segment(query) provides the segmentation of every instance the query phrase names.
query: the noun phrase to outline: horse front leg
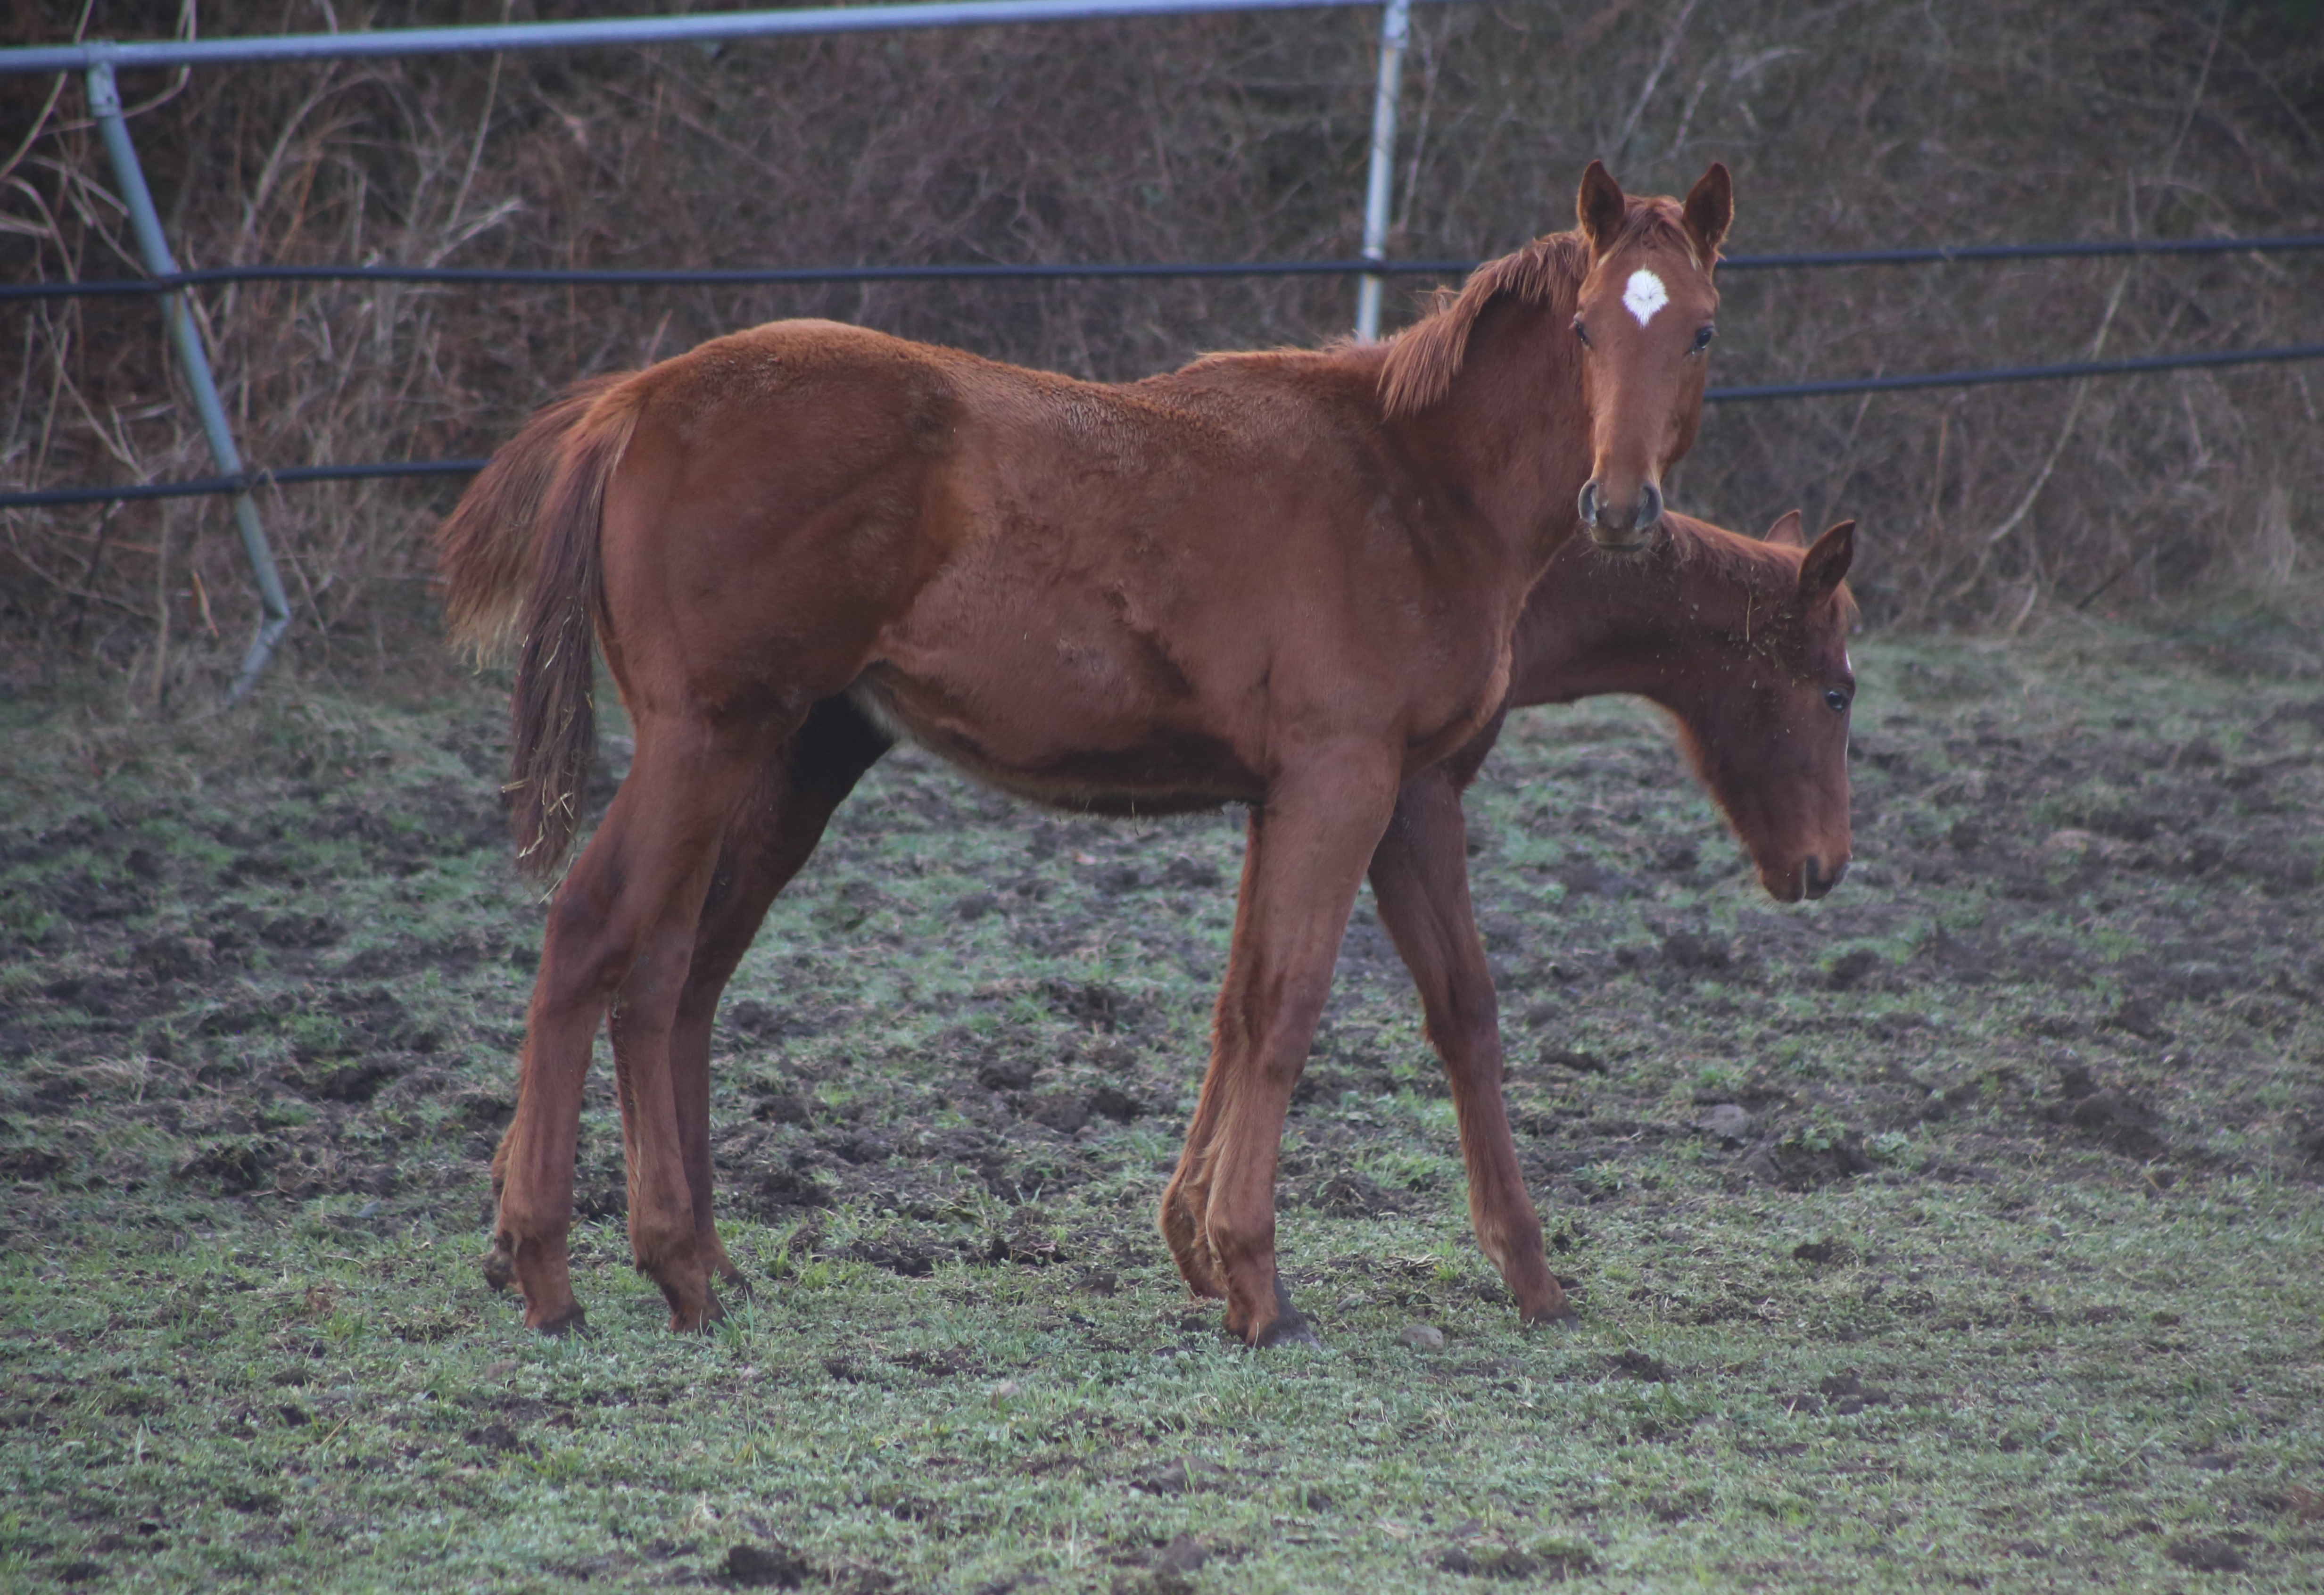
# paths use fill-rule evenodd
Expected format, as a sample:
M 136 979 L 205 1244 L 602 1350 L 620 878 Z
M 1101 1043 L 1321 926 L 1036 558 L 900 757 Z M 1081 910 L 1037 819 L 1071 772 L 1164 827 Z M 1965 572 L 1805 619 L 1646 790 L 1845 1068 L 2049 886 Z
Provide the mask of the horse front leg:
M 843 696 L 818 702 L 798 732 L 769 761 L 728 825 L 695 936 L 692 960 L 670 1034 L 670 1069 L 683 1164 L 691 1203 L 696 1240 L 715 1280 L 740 1290 L 748 1284 L 727 1255 L 715 1226 L 710 1126 L 710 1057 L 714 1021 L 721 995 L 776 898 L 812 854 L 834 811 L 892 742 Z
M 1503 1056 L 1494 987 L 1477 929 L 1466 875 L 1465 821 L 1457 788 L 1446 769 L 1437 765 L 1413 777 L 1399 793 L 1395 812 L 1371 861 L 1370 874 L 1379 917 L 1411 973 L 1421 997 L 1428 1037 L 1440 1054 L 1450 1082 L 1468 1175 L 1470 1211 L 1479 1246 L 1499 1270 L 1526 1323 L 1572 1318 L 1572 1311 L 1546 1262 L 1539 1221 L 1518 1166 L 1502 1092 Z
M 1204 1095 L 1179 1173 L 1165 1200 L 1164 1228 L 1177 1247 L 1172 1220 L 1199 1210 L 1195 1234 L 1185 1238 L 1195 1257 L 1193 1269 L 1182 1253 L 1181 1271 L 1210 1279 L 1226 1298 L 1225 1327 L 1254 1347 L 1314 1339 L 1278 1277 L 1275 1254 L 1275 1182 L 1280 1139 L 1287 1107 L 1321 1014 L 1354 896 L 1393 803 L 1395 771 L 1368 748 L 1359 758 L 1310 763 L 1250 812 L 1242 887 L 1228 973 L 1219 999 Z

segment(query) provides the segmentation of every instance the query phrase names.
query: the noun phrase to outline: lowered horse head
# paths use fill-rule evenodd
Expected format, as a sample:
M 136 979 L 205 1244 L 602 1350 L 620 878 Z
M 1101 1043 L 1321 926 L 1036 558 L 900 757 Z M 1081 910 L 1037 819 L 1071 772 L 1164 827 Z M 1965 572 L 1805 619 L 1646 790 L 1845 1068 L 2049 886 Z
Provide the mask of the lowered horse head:
M 1517 635 L 1512 706 L 1624 692 L 1646 696 L 1674 715 L 1686 753 L 1753 859 L 1765 890 L 1784 902 L 1824 896 L 1846 871 L 1850 851 L 1847 742 L 1855 681 L 1845 641 L 1858 612 L 1842 581 L 1853 554 L 1854 521 L 1837 523 L 1809 549 L 1793 511 L 1761 542 L 1668 512 L 1641 552 L 1610 558 L 1585 541 L 1568 544 L 1536 588 Z
M 1662 476 L 1692 447 L 1699 424 L 1718 301 L 1713 270 L 1733 213 L 1731 180 L 1724 164 L 1713 163 L 1683 201 L 1628 198 L 1601 163 L 1593 161 L 1583 177 L 1576 207 L 1591 256 L 1571 327 L 1584 348 L 1582 371 L 1591 425 L 1591 473 L 1577 501 L 1580 521 L 1600 547 L 1618 552 L 1644 549 L 1663 512 Z
M 1855 521 L 1840 521 L 1808 547 L 1796 510 L 1779 519 L 1761 544 L 1682 517 L 1672 517 L 1669 533 L 1678 544 L 1683 584 L 1709 624 L 1674 650 L 1673 670 L 1653 696 L 1677 717 L 1688 753 L 1752 858 L 1766 892 L 1784 902 L 1824 897 L 1840 880 L 1850 858 L 1850 830 L 1847 754 L 1849 712 L 1857 686 L 1845 640 L 1858 611 L 1842 581 L 1852 559 Z

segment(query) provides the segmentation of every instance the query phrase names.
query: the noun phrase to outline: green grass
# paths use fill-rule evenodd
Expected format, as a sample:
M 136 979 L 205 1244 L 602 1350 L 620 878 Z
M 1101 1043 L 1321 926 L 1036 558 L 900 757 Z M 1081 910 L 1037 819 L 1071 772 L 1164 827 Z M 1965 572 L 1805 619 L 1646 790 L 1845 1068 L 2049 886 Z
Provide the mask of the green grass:
M 1767 904 L 1646 712 L 1615 701 L 1521 716 L 1473 798 L 1480 917 L 1501 985 L 1520 1150 L 1582 1322 L 1525 1332 L 1470 1240 L 1450 1111 L 1394 954 L 1362 908 L 1285 1144 L 1281 1257 L 1323 1349 L 1246 1354 L 1179 1287 L 1150 1216 L 1192 1095 L 1231 917 L 1240 831 L 1230 817 L 1129 827 L 1029 814 L 904 754 L 866 781 L 730 991 L 715 1105 L 729 1247 L 760 1287 L 715 1335 L 669 1337 L 659 1295 L 626 1266 L 616 1120 L 600 1069 L 585 1112 L 575 1275 L 594 1332 L 541 1342 L 474 1268 L 540 917 L 494 833 L 497 698 L 392 706 L 276 683 L 257 712 L 163 729 L 18 703 L 2 707 L 13 806 L 0 835 L 0 1582 L 12 1587 L 622 1588 L 726 1581 L 734 1546 L 796 1556 L 812 1590 L 1455 1590 L 1566 1581 L 1608 1589 L 2318 1588 L 2324 1572 L 2324 962 L 2315 936 L 2324 717 L 2314 686 L 2147 635 L 2021 644 L 1875 641 L 1858 650 L 1858 866 L 1831 900 L 1805 910 Z

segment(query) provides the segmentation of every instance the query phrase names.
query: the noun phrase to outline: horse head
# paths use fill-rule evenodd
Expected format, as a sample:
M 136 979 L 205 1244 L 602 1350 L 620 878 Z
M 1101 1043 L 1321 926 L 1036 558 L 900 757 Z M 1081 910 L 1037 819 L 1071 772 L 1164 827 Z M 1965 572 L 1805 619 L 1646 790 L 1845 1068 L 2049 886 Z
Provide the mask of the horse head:
M 1733 215 L 1731 180 L 1725 165 L 1714 162 L 1679 205 L 1664 198 L 1628 198 L 1602 164 L 1594 161 L 1584 174 L 1577 201 L 1581 229 L 1590 246 L 1590 263 L 1571 325 L 1582 347 L 1582 380 L 1591 424 L 1591 470 L 1576 505 L 1582 525 L 1601 549 L 1630 552 L 1645 548 L 1663 513 L 1662 476 L 1692 445 L 1699 423 L 1719 297 L 1713 277 L 1719 249 Z
M 1847 758 L 1849 711 L 1856 686 L 1845 641 L 1857 609 L 1843 583 L 1853 555 L 1855 521 L 1840 521 L 1807 547 L 1796 510 L 1778 520 L 1765 540 L 1766 552 L 1782 557 L 1717 606 L 1724 613 L 1677 661 L 1678 670 L 1655 696 L 1678 717 L 1688 752 L 1752 857 L 1766 892 L 1784 902 L 1822 897 L 1839 881 L 1850 858 Z
M 1699 423 L 1717 295 L 1713 277 L 1718 250 L 1732 217 L 1732 186 L 1726 166 L 1714 163 L 1683 199 L 1626 197 L 1600 163 L 1592 161 L 1581 185 L 1578 230 L 1545 236 L 1478 268 L 1456 295 L 1440 289 L 1434 312 L 1398 336 L 1382 354 L 1378 384 L 1387 419 L 1435 427 L 1444 456 L 1467 459 L 1463 493 L 1542 536 L 1537 549 L 1545 559 L 1573 529 L 1569 505 L 1599 549 L 1628 554 L 1646 550 L 1663 512 L 1662 476 L 1692 446 Z

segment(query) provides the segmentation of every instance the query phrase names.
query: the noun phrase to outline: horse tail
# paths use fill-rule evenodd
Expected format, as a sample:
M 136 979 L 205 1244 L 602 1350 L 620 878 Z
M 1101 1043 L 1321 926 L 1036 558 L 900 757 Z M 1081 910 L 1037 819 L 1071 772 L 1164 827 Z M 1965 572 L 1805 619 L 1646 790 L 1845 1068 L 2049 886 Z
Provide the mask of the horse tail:
M 511 815 L 520 871 L 537 880 L 552 876 L 569 852 L 579 823 L 579 793 L 595 750 L 594 690 L 595 641 L 604 619 L 601 534 L 606 485 L 621 462 L 636 424 L 642 395 L 615 376 L 582 384 L 543 410 L 494 459 L 458 507 L 441 536 L 454 633 L 481 651 L 516 634 L 521 641 L 512 704 Z
M 438 575 L 452 641 L 480 662 L 503 653 L 513 640 L 538 563 L 541 509 L 565 460 L 567 438 L 599 396 L 624 377 L 619 373 L 582 381 L 534 415 L 517 436 L 496 452 L 435 535 Z

